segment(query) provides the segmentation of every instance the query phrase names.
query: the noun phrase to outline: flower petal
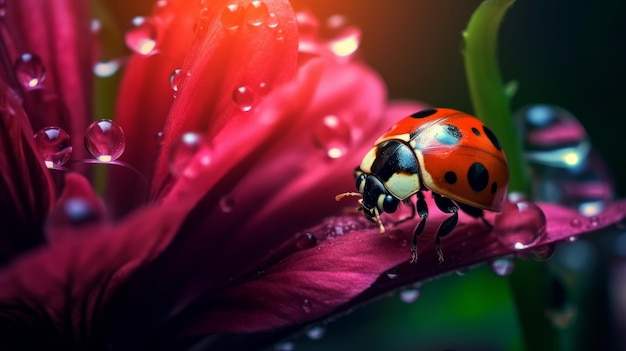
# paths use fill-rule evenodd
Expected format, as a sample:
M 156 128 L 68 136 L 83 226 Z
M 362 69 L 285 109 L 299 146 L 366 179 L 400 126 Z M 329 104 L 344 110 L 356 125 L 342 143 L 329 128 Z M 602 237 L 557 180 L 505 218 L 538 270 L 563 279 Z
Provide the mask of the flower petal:
M 432 210 L 425 232 L 419 237 L 420 258 L 416 264 L 408 264 L 411 234 L 416 221 L 405 222 L 394 228 L 390 225 L 385 235 L 380 235 L 376 227 L 359 216 L 348 216 L 327 219 L 321 224 L 306 231 L 307 235 L 295 236 L 266 260 L 266 266 L 224 291 L 207 295 L 192 305 L 172 323 L 168 338 L 178 334 L 181 339 L 221 333 L 245 333 L 265 331 L 276 331 L 280 328 L 309 323 L 340 313 L 405 286 L 424 281 L 501 256 L 521 252 L 500 244 L 493 231 L 478 220 L 462 214 L 457 229 L 441 240 L 445 261 L 438 265 L 434 242 L 435 233 L 440 222 L 448 215 Z M 626 217 L 626 199 L 611 204 L 596 218 L 587 218 L 567 208 L 551 204 L 540 204 L 547 218 L 547 235 L 529 250 L 536 248 L 611 226 Z M 426 202 L 434 208 L 433 200 L 429 197 Z M 493 221 L 494 214 L 489 212 L 488 220 Z M 582 220 L 581 225 L 572 224 Z
M 3 332 L 0 342 L 0 349 L 104 350 L 109 341 L 108 324 L 121 290 L 137 268 L 157 255 L 168 245 L 186 213 L 184 205 L 154 207 L 138 212 L 113 229 L 106 227 L 93 227 L 93 232 L 82 237 L 74 236 L 72 240 L 63 240 L 48 248 L 36 251 L 19 259 L 0 271 L 0 328 Z
M 7 25 L 3 41 L 6 45 L 7 54 L 14 63 L 22 53 L 31 53 L 37 55 L 41 60 L 45 69 L 45 80 L 41 81 L 42 88 L 26 91 L 22 85 L 11 87 L 23 93 L 25 110 L 35 131 L 50 125 L 61 127 L 71 135 L 73 145 L 82 145 L 83 132 L 91 116 L 92 68 L 90 23 L 91 19 L 88 2 L 83 0 L 64 0 L 51 2 L 35 0 L 9 2 L 6 6 L 6 14 L 3 18 Z M 87 153 L 75 146 L 75 156 L 82 157 Z M 15 67 L 4 67 L 11 70 L 10 74 L 14 74 Z M 15 79 L 11 79 L 14 85 L 18 85 Z
M 44 218 L 54 199 L 54 190 L 49 171 L 44 165 L 35 149 L 33 134 L 25 113 L 15 95 L 4 83 L 0 82 L 0 191 L 1 195 L 0 200 L 0 265 L 5 264 L 20 252 L 36 246 L 44 241 L 42 229 Z

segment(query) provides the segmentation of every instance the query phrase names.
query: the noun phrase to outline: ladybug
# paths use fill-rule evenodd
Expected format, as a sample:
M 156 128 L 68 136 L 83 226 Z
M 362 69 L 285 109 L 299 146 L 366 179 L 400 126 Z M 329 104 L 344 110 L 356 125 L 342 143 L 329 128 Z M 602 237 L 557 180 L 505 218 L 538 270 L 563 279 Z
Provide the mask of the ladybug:
M 439 261 L 443 262 L 443 254 L 440 247 L 440 238 L 450 233 L 457 224 L 459 209 L 491 226 L 485 219 L 483 210 L 499 212 L 507 194 L 509 175 L 508 165 L 500 143 L 494 133 L 478 119 L 466 113 L 446 108 L 422 110 L 402 119 L 378 139 L 355 170 L 356 187 L 359 192 L 348 192 L 336 196 L 337 201 L 346 196 L 360 196 L 359 205 L 366 218 L 379 226 L 381 233 L 385 230 L 380 218 L 383 212 L 392 213 L 396 211 L 400 203 L 411 205 L 412 213 L 406 220 L 419 215 L 420 221 L 414 229 L 411 253 L 411 263 L 417 262 L 417 237 L 423 232 L 428 214 L 428 210 L 423 191 L 432 191 L 437 206 L 442 212 L 452 214 L 441 223 L 437 231 L 435 243 Z M 415 204 L 410 200 L 415 195 Z

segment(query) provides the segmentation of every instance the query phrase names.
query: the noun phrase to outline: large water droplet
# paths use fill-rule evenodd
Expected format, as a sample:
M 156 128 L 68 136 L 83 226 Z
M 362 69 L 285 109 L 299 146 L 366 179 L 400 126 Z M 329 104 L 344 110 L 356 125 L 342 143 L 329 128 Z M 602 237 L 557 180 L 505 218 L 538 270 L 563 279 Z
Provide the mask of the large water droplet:
M 574 168 L 579 166 L 587 156 L 590 146 L 585 129 L 581 124 L 569 111 L 556 106 L 539 104 L 528 106 L 516 112 L 515 117 L 523 136 L 523 143 L 526 157 L 532 162 L 553 167 Z
M 135 52 L 142 55 L 149 55 L 154 54 L 157 43 L 157 31 L 152 21 L 142 17 L 137 17 L 133 19 L 134 27 L 126 32 L 125 37 L 126 45 Z
M 546 227 L 546 219 L 544 214 L 538 206 L 531 202 L 523 200 L 517 201 L 506 201 L 503 206 L 502 212 L 497 215 L 494 222 L 494 231 L 499 241 L 506 246 L 518 250 L 524 249 L 533 245 L 542 239 L 545 233 Z
M 328 46 L 331 51 L 337 56 L 342 57 L 350 57 L 354 55 L 357 51 L 360 45 L 361 41 L 361 30 L 357 27 L 350 27 L 346 28 L 328 41 Z
M 36 133 L 34 137 L 36 145 L 40 153 L 47 168 L 55 168 L 64 165 L 70 158 L 73 150 L 69 134 L 59 127 L 50 126 L 42 129 Z
M 251 110 L 253 106 L 255 101 L 255 97 L 253 93 L 249 87 L 245 86 L 238 86 L 233 92 L 233 100 L 236 106 L 243 111 L 246 112 Z
M 267 27 L 271 29 L 275 29 L 276 28 L 279 26 L 279 22 L 278 17 L 275 13 L 269 13 L 267 18 L 265 22 Z
M 508 276 L 513 272 L 515 265 L 513 260 L 509 258 L 499 258 L 492 260 L 489 264 L 492 271 L 495 274 L 499 276 Z
M 110 162 L 118 159 L 123 153 L 125 149 L 125 136 L 123 130 L 120 125 L 113 121 L 108 119 L 101 119 L 90 124 L 86 129 L 84 139 L 87 150 L 93 157 L 102 162 Z
M 192 178 L 198 175 L 202 169 L 210 165 L 212 158 L 212 150 L 204 140 L 201 134 L 193 132 L 185 132 L 172 146 L 169 153 L 169 168 L 171 173 L 176 177 L 183 177 Z
M 352 141 L 351 129 L 348 124 L 344 123 L 339 117 L 333 115 L 329 115 L 324 117 L 316 127 L 313 132 L 314 141 L 317 146 L 323 150 L 327 157 L 334 159 L 339 158 L 346 154 Z
M 310 300 L 305 298 L 302 302 L 301 304 L 301 308 L 305 313 L 309 314 L 312 310 L 312 304 Z
M 19 56 L 16 62 L 15 69 L 16 76 L 19 82 L 24 88 L 28 90 L 40 88 L 46 76 L 46 69 L 40 57 L 31 53 L 24 53 Z
M 250 25 L 256 27 L 262 25 L 265 21 L 269 14 L 269 10 L 267 4 L 260 0 L 255 0 L 251 2 L 246 6 L 245 14 L 246 22 Z
M 238 29 L 244 20 L 245 12 L 243 7 L 239 5 L 235 4 L 230 4 L 224 9 L 221 15 L 221 22 L 224 28 L 230 30 L 234 30 Z
M 409 304 L 416 302 L 419 298 L 421 294 L 419 289 L 416 287 L 412 288 L 410 288 L 404 289 L 399 292 L 399 297 L 402 302 Z

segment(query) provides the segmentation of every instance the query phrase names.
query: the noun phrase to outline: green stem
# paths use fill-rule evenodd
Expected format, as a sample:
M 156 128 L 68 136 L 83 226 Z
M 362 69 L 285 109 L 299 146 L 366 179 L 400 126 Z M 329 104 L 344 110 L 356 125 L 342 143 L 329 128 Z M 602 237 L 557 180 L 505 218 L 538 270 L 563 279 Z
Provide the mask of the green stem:
M 472 16 L 463 35 L 465 40 L 465 65 L 469 88 L 476 116 L 482 119 L 498 136 L 506 154 L 510 172 L 509 190 L 530 195 L 530 178 L 524 161 L 522 147 L 510 111 L 510 99 L 502 82 L 497 61 L 497 35 L 500 24 L 508 8 L 513 4 L 514 0 L 484 0 Z M 516 306 L 525 344 L 526 350 L 559 350 L 559 335 L 545 316 L 545 300 L 549 289 L 546 284 L 548 273 L 545 265 L 530 261 L 520 261 L 509 281 L 512 295 Z
M 509 166 L 510 174 L 509 190 L 526 194 L 530 194 L 530 183 L 527 169 L 524 162 L 521 144 L 518 138 L 510 110 L 510 102 L 502 82 L 499 71 L 496 52 L 498 30 L 503 17 L 507 10 L 514 0 L 486 0 L 481 3 L 472 16 L 464 33 L 465 45 L 464 52 L 466 72 L 472 101 L 476 116 L 483 120 L 495 133 L 499 138 L 505 152 Z

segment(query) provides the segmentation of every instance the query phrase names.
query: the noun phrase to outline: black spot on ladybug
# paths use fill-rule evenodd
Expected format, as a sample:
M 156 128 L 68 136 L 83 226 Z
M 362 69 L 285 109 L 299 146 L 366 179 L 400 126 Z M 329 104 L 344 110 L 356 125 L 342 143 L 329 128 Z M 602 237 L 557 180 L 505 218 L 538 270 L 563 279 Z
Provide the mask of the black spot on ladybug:
M 462 137 L 460 130 L 454 125 L 447 124 L 441 126 L 441 130 L 435 134 L 435 139 L 441 143 L 447 145 L 453 145 L 458 143 Z
M 447 183 L 451 184 L 455 184 L 457 180 L 457 178 L 456 174 L 452 171 L 449 171 L 445 173 L 444 178 Z
M 483 129 L 488 138 L 497 149 L 500 150 L 502 149 L 499 141 L 496 136 L 488 127 L 483 125 Z
M 491 186 L 491 194 L 495 194 L 497 192 L 498 186 L 496 182 L 493 182 Z
M 479 162 L 474 162 L 469 168 L 467 175 L 468 182 L 470 186 L 473 190 L 478 192 L 484 190 L 487 186 L 489 182 L 489 175 L 488 171 L 483 164 Z
M 479 130 L 473 127 L 471 129 L 473 133 L 477 136 L 480 136 L 481 134 Z
M 435 109 L 425 109 L 412 114 L 411 117 L 416 118 L 422 118 L 427 117 L 437 112 L 437 110 Z

